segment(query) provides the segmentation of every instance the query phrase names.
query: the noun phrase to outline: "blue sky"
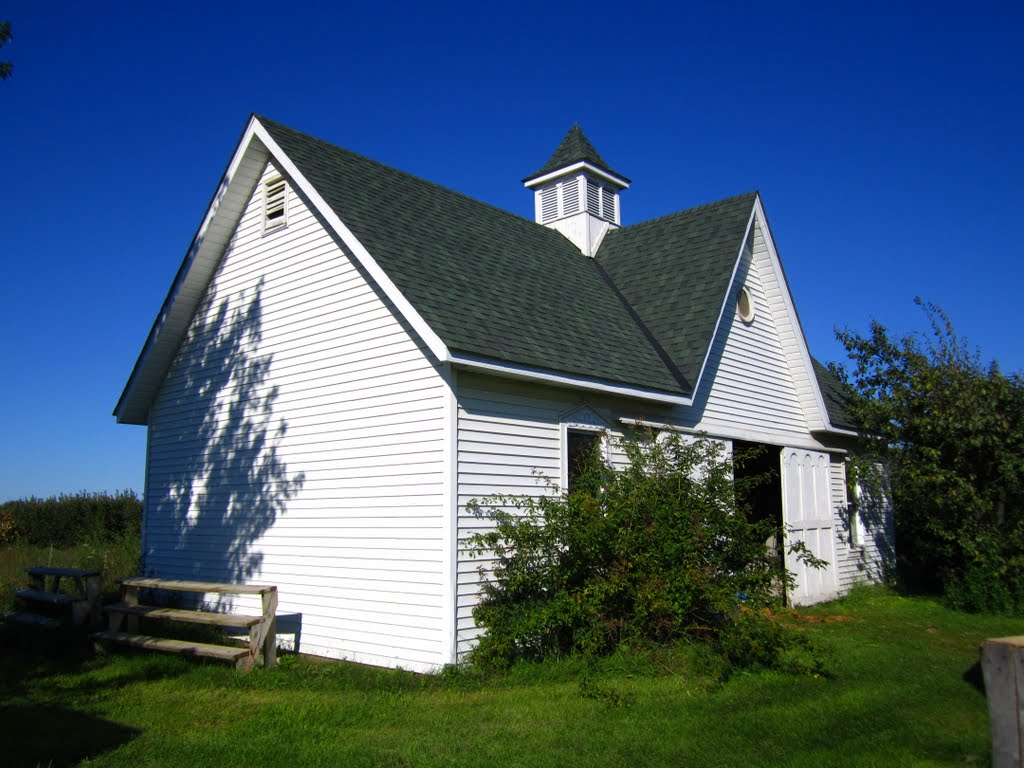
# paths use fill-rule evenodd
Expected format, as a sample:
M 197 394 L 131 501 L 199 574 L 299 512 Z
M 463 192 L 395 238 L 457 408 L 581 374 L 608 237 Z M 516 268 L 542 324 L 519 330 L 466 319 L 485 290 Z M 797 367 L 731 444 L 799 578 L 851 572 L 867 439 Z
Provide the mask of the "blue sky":
M 609 164 L 635 182 L 622 198 L 623 221 L 629 224 L 753 189 L 760 189 L 810 347 L 821 360 L 842 360 L 833 327 L 865 330 L 873 318 L 900 332 L 926 328 L 915 294 L 944 306 L 959 331 L 1007 371 L 1024 370 L 1021 330 L 1024 187 L 1024 4 L 1014 3 L 462 3 L 110 3 L 32 2 L 6 2 L 0 16 L 11 21 L 15 39 L 0 51 L 16 68 L 0 87 L 0 135 L 5 183 L 0 206 L 0 404 L 0 500 L 78 490 L 142 489 L 146 430 L 116 424 L 110 414 L 249 113 L 254 111 L 407 171 L 532 218 L 532 198 L 519 181 L 544 163 L 573 121 L 578 121 Z

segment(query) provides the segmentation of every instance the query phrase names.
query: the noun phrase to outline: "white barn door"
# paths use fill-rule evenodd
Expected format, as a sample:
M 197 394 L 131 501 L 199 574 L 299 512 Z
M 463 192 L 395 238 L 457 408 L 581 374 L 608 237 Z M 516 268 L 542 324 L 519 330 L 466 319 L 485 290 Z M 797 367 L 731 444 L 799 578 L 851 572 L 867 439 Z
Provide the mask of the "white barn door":
M 786 568 L 796 575 L 796 583 L 789 596 L 793 605 L 806 605 L 835 598 L 838 594 L 838 588 L 830 488 L 830 462 L 827 453 L 786 447 L 781 452 L 781 470 L 783 505 L 783 521 L 786 528 Z M 789 553 L 790 546 L 797 541 L 802 541 L 815 557 L 827 561 L 828 567 L 821 569 L 810 568 L 798 559 L 798 555 Z

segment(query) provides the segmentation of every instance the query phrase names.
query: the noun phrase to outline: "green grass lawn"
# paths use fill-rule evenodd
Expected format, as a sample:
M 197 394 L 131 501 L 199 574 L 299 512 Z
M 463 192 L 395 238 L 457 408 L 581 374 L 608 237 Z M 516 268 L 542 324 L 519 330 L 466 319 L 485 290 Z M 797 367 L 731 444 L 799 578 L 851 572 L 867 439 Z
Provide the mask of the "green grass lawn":
M 771 672 L 737 674 L 722 683 L 696 652 L 623 655 L 590 667 L 573 660 L 516 668 L 504 675 L 487 677 L 469 672 L 431 676 L 293 658 L 277 669 L 238 674 L 228 667 L 160 655 L 83 656 L 48 662 L 39 653 L 5 646 L 0 652 L 0 764 L 128 766 L 152 765 L 397 766 L 858 766 L 988 765 L 990 756 L 987 710 L 977 665 L 979 644 L 988 637 L 1024 634 L 1024 621 L 956 614 L 929 600 L 904 598 L 873 588 L 840 602 L 799 612 L 797 622 L 831 646 L 835 656 L 831 678 L 793 677 Z

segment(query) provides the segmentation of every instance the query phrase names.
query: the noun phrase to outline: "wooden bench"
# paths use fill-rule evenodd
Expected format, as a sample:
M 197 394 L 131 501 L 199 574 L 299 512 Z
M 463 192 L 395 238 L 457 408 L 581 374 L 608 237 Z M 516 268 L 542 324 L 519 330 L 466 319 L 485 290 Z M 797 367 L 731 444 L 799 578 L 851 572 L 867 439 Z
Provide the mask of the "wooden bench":
M 105 607 L 109 620 L 109 629 L 92 635 L 98 644 L 116 644 L 139 648 L 232 661 L 240 669 L 249 669 L 261 653 L 265 667 L 276 665 L 276 626 L 277 586 L 169 580 L 149 578 L 130 578 L 119 581 L 122 587 L 122 601 Z M 161 607 L 141 604 L 139 592 L 144 589 L 180 592 L 243 595 L 260 595 L 262 611 L 260 616 L 231 614 L 208 611 Z M 137 633 L 139 617 L 157 620 L 167 620 L 249 630 L 248 647 L 193 642 L 148 636 Z
M 99 571 L 46 566 L 27 568 L 30 587 L 15 592 L 16 601 L 34 606 L 35 611 L 19 611 L 5 614 L 6 622 L 48 629 L 62 627 L 69 616 L 73 625 L 82 625 L 87 621 L 95 627 L 101 621 L 100 598 L 102 579 Z M 71 591 L 61 591 L 62 580 L 66 588 L 70 583 Z

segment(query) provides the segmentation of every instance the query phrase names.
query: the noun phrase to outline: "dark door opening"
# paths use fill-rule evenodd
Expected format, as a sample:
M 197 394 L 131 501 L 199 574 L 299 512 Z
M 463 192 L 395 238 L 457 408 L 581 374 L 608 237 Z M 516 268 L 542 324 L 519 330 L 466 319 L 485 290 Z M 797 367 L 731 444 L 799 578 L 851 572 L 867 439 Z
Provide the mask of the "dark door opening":
M 778 446 L 742 441 L 733 441 L 734 476 L 737 480 L 742 479 L 761 478 L 757 484 L 747 490 L 740 502 L 749 509 L 750 519 L 755 522 L 769 519 L 777 533 L 765 542 L 771 554 L 782 562 L 783 550 L 781 536 L 783 521 L 783 503 L 780 470 L 780 450 Z

